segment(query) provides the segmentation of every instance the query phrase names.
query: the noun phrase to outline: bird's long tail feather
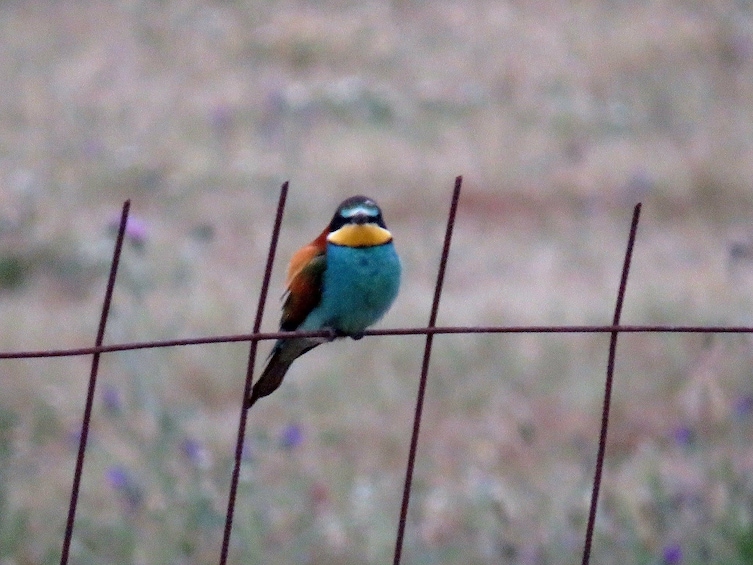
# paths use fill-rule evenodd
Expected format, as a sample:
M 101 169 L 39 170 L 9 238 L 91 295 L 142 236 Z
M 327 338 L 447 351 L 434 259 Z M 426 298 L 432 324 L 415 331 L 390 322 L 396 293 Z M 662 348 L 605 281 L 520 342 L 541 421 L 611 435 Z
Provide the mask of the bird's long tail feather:
M 278 388 L 291 364 L 297 358 L 323 342 L 309 339 L 287 339 L 278 341 L 275 345 L 260 378 L 253 387 L 251 394 L 245 406 L 249 409 L 257 400 L 270 394 Z

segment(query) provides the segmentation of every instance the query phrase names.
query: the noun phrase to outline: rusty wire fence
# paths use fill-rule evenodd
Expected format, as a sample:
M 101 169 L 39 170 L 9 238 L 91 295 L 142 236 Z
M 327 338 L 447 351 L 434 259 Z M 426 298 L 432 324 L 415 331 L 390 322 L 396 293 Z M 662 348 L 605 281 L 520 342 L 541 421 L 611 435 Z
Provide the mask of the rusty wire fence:
M 427 382 L 434 335 L 441 334 L 547 333 L 605 333 L 610 335 L 598 447 L 594 470 L 588 518 L 582 550 L 582 564 L 589 564 L 607 441 L 617 343 L 620 333 L 753 333 L 753 326 L 620 325 L 621 316 L 642 204 L 635 205 L 629 231 L 611 326 L 507 326 L 437 327 L 436 322 L 462 184 L 462 176 L 455 179 L 429 319 L 426 326 L 369 330 L 363 334 L 367 336 L 425 335 L 425 345 L 412 425 L 412 431 L 394 547 L 393 564 L 398 565 L 401 560 Z M 261 323 L 288 191 L 287 181 L 281 188 L 252 333 L 194 338 L 139 342 L 104 345 L 104 337 L 119 265 L 130 207 L 130 200 L 123 205 L 95 342 L 93 347 L 7 352 L 0 352 L 0 359 L 40 358 L 74 356 L 91 356 L 91 367 L 76 460 L 60 561 L 61 565 L 68 563 L 85 458 L 100 359 L 103 353 L 118 351 L 185 346 L 212 343 L 249 342 L 250 346 L 244 390 L 238 398 L 239 413 L 234 463 L 230 485 L 221 551 L 218 560 L 220 565 L 227 564 L 242 460 L 247 421 L 246 401 L 252 386 L 257 347 L 259 341 L 293 336 L 327 336 L 326 332 L 260 332 Z

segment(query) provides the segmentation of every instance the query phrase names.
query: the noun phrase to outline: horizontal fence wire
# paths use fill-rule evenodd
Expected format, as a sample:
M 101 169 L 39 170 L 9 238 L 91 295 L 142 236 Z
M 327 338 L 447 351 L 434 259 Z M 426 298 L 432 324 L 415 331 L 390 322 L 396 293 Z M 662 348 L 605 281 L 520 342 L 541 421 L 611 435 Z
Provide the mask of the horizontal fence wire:
M 742 334 L 753 333 L 753 326 L 679 325 L 568 325 L 546 326 L 541 325 L 507 326 L 457 326 L 409 327 L 368 330 L 363 332 L 363 337 L 376 336 L 450 335 L 461 334 L 536 334 L 559 333 L 569 334 L 614 333 L 699 333 L 722 334 Z M 123 343 L 90 347 L 0 352 L 0 359 L 24 359 L 77 356 L 84 356 L 100 353 L 209 344 L 274 340 L 293 337 L 331 337 L 330 333 L 322 331 L 291 331 L 230 334 L 226 335 Z
M 606 444 L 617 340 L 620 333 L 676 333 L 753 334 L 753 326 L 685 325 L 620 325 L 620 318 L 641 206 L 635 206 L 612 325 L 548 325 L 436 326 L 437 313 L 463 177 L 457 177 L 451 203 L 428 326 L 365 330 L 363 336 L 425 336 L 426 342 L 414 415 L 413 426 L 395 547 L 394 564 L 400 563 L 416 454 L 433 337 L 437 335 L 474 334 L 585 334 L 600 333 L 611 334 L 602 412 L 602 421 L 582 563 L 589 563 Z M 112 344 L 103 345 L 106 324 L 122 249 L 130 202 L 124 204 L 103 303 L 95 345 L 84 347 L 0 352 L 0 359 L 27 359 L 76 356 L 93 356 L 84 412 L 60 563 L 64 565 L 68 562 L 87 443 L 99 362 L 101 354 L 122 351 L 237 342 L 250 343 L 249 358 L 241 403 L 235 454 L 220 561 L 220 565 L 227 562 L 247 418 L 246 400 L 252 385 L 256 348 L 259 341 L 293 337 L 331 337 L 328 331 L 259 332 L 288 190 L 287 181 L 281 189 L 253 331 L 248 333 Z

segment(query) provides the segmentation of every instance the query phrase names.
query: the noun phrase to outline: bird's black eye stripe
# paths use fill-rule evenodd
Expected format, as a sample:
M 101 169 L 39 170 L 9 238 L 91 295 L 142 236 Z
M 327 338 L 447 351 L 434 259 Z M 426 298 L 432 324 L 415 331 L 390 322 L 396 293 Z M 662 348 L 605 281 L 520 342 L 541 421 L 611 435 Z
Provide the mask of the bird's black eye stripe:
M 348 223 L 348 220 L 344 218 L 338 214 L 335 214 L 330 224 L 329 229 L 330 233 L 335 231 L 339 229 L 344 225 Z
M 381 227 L 386 229 L 380 209 L 373 200 L 360 196 L 356 196 L 348 199 L 341 203 L 333 217 L 329 227 L 329 231 L 333 232 L 350 223 L 355 223 L 354 218 L 358 217 L 363 218 L 364 214 L 369 218 L 367 223 L 374 223 Z
M 346 225 L 351 223 L 355 223 L 352 217 L 346 218 L 338 214 L 336 214 L 333 218 L 330 224 L 329 229 L 330 233 L 335 231 Z M 382 218 L 381 214 L 379 214 L 367 223 L 374 223 L 381 227 L 386 229 L 386 226 Z

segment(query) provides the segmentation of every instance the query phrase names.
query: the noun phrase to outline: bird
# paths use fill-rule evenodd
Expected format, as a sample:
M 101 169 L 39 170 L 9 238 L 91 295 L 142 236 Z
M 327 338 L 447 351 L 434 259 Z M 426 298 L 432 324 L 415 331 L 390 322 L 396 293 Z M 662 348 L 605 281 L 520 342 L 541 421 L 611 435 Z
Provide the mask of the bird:
M 401 262 L 394 245 L 392 235 L 385 225 L 381 210 L 375 201 L 369 197 L 358 195 L 344 200 L 337 208 L 328 226 L 312 241 L 294 253 L 288 265 L 280 326 L 281 331 L 303 331 L 328 330 L 328 337 L 301 337 L 281 338 L 274 345 L 259 380 L 255 383 L 246 403 L 247 409 L 277 389 L 294 360 L 319 345 L 341 337 L 361 338 L 365 330 L 380 320 L 389 309 L 397 296 L 401 278 Z

